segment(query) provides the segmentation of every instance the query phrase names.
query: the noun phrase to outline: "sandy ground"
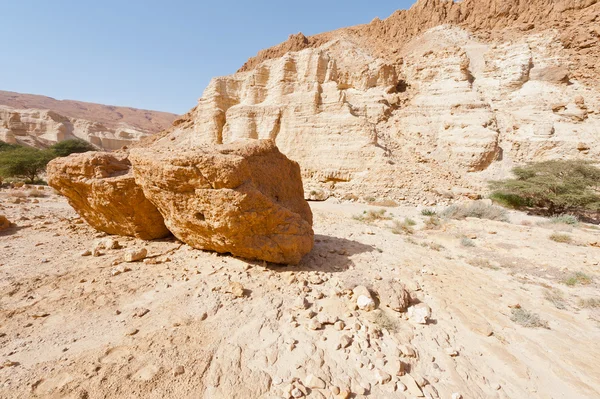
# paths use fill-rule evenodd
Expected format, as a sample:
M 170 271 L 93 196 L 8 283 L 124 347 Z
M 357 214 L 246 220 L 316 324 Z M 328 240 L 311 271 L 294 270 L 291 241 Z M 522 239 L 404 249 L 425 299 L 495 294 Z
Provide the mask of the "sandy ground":
M 102 257 L 80 255 L 104 236 L 83 223 L 66 202 L 46 189 L 44 198 L 22 198 L 18 205 L 12 192 L 0 190 L 0 211 L 18 226 L 0 233 L 0 398 L 108 398 L 274 398 L 294 396 L 317 398 L 343 397 L 406 398 L 423 396 L 435 398 L 600 398 L 600 309 L 594 299 L 600 300 L 600 248 L 590 244 L 600 241 L 600 230 L 581 224 L 576 227 L 543 223 L 542 219 L 511 212 L 509 223 L 477 219 L 445 220 L 436 229 L 427 228 L 418 208 L 386 208 L 395 220 L 415 219 L 414 233 L 393 234 L 390 219 L 368 223 L 352 218 L 373 207 L 357 204 L 311 203 L 315 218 L 316 248 L 297 267 L 281 267 L 195 250 L 172 239 L 149 242 L 117 236 L 122 249 L 102 250 Z M 415 304 L 425 303 L 433 310 L 428 324 L 418 324 L 407 316 L 381 305 L 371 312 L 356 309 L 348 290 L 360 284 L 371 288 L 391 278 L 404 282 Z M 538 315 L 545 327 L 528 328 L 510 319 L 517 306 Z M 144 262 L 121 263 L 125 251 L 143 247 L 149 251 Z M 555 229 L 573 238 L 571 243 L 556 243 L 549 238 Z M 569 286 L 564 282 L 576 272 L 585 277 Z M 243 296 L 233 295 L 234 281 L 244 287 Z

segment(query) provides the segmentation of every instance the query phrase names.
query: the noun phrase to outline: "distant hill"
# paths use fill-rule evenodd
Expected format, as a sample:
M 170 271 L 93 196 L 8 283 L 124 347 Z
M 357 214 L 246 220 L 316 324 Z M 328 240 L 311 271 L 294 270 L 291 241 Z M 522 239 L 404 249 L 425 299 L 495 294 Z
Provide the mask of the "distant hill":
M 168 128 L 178 116 L 171 113 L 117 106 L 106 105 L 70 100 L 58 100 L 45 96 L 4 91 L 0 91 L 0 140 L 36 146 L 42 146 L 73 137 L 78 137 L 91 142 L 105 149 L 116 149 L 124 145 Z

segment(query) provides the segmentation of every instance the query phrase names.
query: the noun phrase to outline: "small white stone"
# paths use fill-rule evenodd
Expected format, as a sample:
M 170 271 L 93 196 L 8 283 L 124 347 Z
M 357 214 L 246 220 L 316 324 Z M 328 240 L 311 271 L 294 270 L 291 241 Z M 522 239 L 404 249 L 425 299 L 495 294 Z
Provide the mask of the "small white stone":
M 375 303 L 373 299 L 364 295 L 360 295 L 362 296 L 359 296 L 356 303 L 359 309 L 369 311 L 375 309 Z
M 340 331 L 344 329 L 345 325 L 343 321 L 337 321 L 334 325 L 334 329 Z
M 326 387 L 326 383 L 321 378 L 317 377 L 312 374 L 309 374 L 305 380 L 305 384 L 304 385 L 310 388 L 315 389 L 323 389 Z
M 322 328 L 322 324 L 316 319 L 311 319 L 307 327 L 311 330 L 318 330 Z
M 427 322 L 431 316 L 431 308 L 427 305 L 423 303 L 419 303 L 419 304 L 409 307 L 407 314 L 410 320 L 416 323 L 421 324 L 427 324 Z
M 446 348 L 445 352 L 446 352 L 449 356 L 454 357 L 458 356 L 458 351 L 453 348 Z
M 142 260 L 147 256 L 147 251 L 144 247 L 140 249 L 134 249 L 126 251 L 123 257 L 124 261 L 127 262 L 134 262 Z

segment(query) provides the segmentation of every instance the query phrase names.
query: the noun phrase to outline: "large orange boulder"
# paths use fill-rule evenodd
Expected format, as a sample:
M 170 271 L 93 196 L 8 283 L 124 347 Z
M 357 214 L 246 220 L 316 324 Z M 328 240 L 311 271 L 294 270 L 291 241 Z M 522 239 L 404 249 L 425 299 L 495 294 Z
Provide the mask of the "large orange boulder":
M 81 154 L 73 154 L 67 157 L 58 158 L 50 162 L 47 168 L 48 183 L 60 193 L 66 197 L 71 205 L 92 227 L 109 234 L 131 236 L 149 240 L 167 236 L 171 233 L 166 227 L 162 216 L 157 209 L 144 195 L 143 191 L 136 183 L 131 171 L 131 166 L 126 154 L 122 153 L 89 152 Z
M 157 207 L 164 217 L 166 226 L 180 240 L 195 248 L 233 254 L 240 257 L 284 264 L 297 264 L 312 248 L 314 241 L 311 210 L 304 196 L 299 164 L 289 159 L 279 151 L 272 140 L 244 140 L 225 145 L 208 145 L 188 150 L 174 149 L 132 149 L 129 156 L 136 181 L 142 188 L 146 197 Z
M 12 226 L 12 224 L 4 215 L 0 214 L 0 231 L 6 230 Z

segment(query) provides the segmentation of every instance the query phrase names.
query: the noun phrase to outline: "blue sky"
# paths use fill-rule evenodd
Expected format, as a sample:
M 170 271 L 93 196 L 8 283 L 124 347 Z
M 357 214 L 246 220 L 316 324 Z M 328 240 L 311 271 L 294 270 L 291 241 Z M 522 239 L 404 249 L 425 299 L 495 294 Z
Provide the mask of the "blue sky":
M 69 99 L 182 113 L 194 106 L 211 77 L 233 73 L 249 58 L 260 50 L 284 41 L 292 33 L 303 32 L 306 36 L 342 27 L 370 22 L 374 17 L 386 18 L 397 9 L 409 8 L 413 0 L 343 1 L 323 1 L 307 0 L 294 2 L 266 0 L 245 1 L 141 0 L 0 0 L 1 24 L 0 90 L 47 95 L 59 99 Z

